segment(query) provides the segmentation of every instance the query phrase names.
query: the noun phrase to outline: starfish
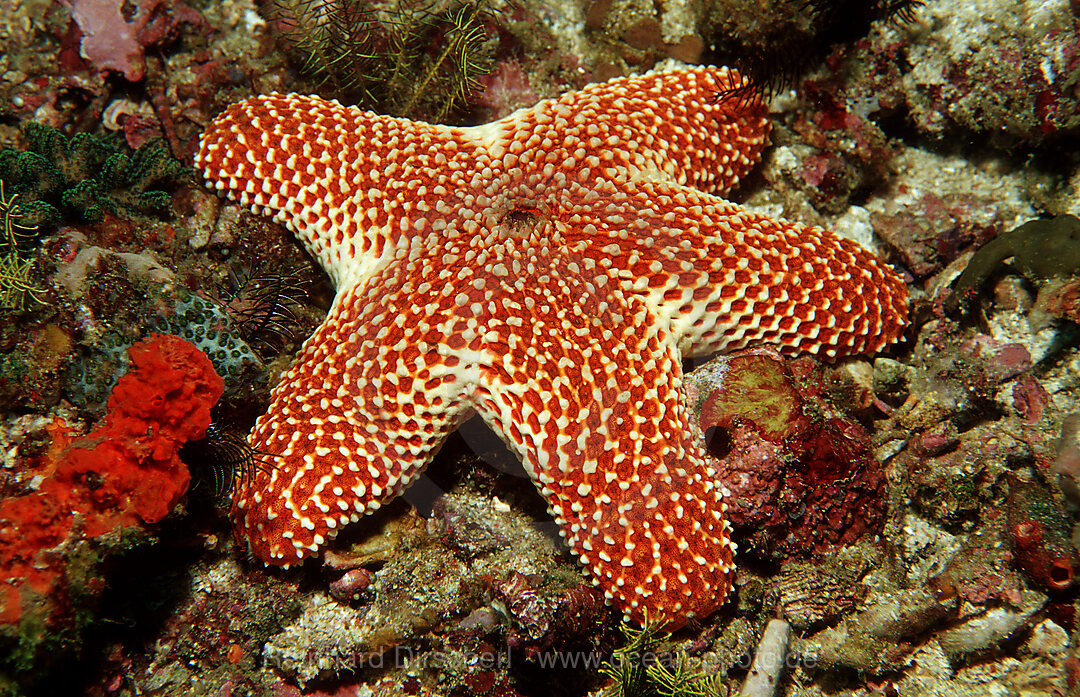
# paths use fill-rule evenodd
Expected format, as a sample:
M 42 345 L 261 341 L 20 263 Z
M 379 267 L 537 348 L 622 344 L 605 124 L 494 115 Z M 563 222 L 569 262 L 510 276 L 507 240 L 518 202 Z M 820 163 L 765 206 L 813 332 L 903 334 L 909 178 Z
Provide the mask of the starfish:
M 715 611 L 728 593 L 735 549 L 724 516 L 723 492 L 697 439 L 684 400 L 680 359 L 766 343 L 828 357 L 876 351 L 898 337 L 906 321 L 907 288 L 896 274 L 863 247 L 821 229 L 764 217 L 720 198 L 750 170 L 766 143 L 768 124 L 761 105 L 716 100 L 716 93 L 743 84 L 735 71 L 705 67 L 619 78 L 537 104 L 489 124 L 465 128 L 435 125 L 375 114 L 316 97 L 272 94 L 234 104 L 212 122 L 202 137 L 196 163 L 211 187 L 292 229 L 332 278 L 338 290 L 331 311 L 271 394 L 271 404 L 248 436 L 251 446 L 275 456 L 275 467 L 238 479 L 232 506 L 239 536 L 264 563 L 287 566 L 316 553 L 335 533 L 399 495 L 424 469 L 454 427 L 476 412 L 516 453 L 546 501 L 565 541 L 609 600 L 631 621 L 662 616 L 671 628 Z

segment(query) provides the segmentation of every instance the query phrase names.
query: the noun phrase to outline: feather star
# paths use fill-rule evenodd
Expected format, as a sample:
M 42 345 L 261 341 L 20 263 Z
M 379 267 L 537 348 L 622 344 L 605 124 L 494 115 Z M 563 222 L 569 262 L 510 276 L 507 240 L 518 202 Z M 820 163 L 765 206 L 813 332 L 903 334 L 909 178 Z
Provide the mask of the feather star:
M 315 97 L 270 94 L 234 104 L 207 128 L 195 160 L 211 187 L 291 228 L 330 275 L 338 289 L 331 311 L 272 393 L 270 406 L 249 434 L 250 445 L 275 457 L 275 467 L 240 478 L 233 497 L 238 536 L 265 563 L 287 566 L 315 553 L 339 530 L 397 496 L 418 477 L 453 428 L 476 412 L 521 459 L 571 550 L 607 597 L 630 620 L 662 616 L 671 628 L 712 612 L 725 600 L 734 564 L 723 496 L 684 405 L 680 359 L 766 343 L 829 357 L 875 351 L 899 337 L 907 318 L 907 289 L 898 276 L 864 248 L 821 229 L 764 217 L 720 198 L 752 167 L 766 143 L 768 124 L 761 106 L 716 100 L 716 93 L 743 81 L 728 69 L 694 68 L 620 78 L 537 104 L 486 125 L 459 129 L 379 115 Z

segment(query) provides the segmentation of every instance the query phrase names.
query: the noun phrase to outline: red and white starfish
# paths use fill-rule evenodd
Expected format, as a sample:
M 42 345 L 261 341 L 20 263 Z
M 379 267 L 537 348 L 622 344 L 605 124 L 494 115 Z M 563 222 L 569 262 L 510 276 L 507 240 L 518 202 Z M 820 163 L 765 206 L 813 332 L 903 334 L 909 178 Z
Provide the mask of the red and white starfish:
M 232 105 L 204 133 L 196 162 L 211 186 L 290 227 L 329 273 L 339 289 L 332 310 L 272 394 L 272 403 L 251 432 L 250 445 L 277 456 L 274 469 L 241 479 L 233 497 L 238 533 L 267 564 L 289 565 L 313 554 L 339 529 L 400 494 L 423 470 L 451 430 L 475 411 L 519 455 L 571 548 L 606 595 L 633 620 L 664 615 L 672 627 L 715 610 L 728 592 L 733 562 L 721 491 L 688 422 L 679 359 L 763 343 L 830 356 L 875 351 L 898 337 L 906 320 L 907 292 L 899 277 L 864 249 L 821 229 L 766 218 L 719 198 L 753 165 L 766 141 L 767 123 L 762 108 L 715 101 L 716 92 L 741 82 L 727 69 L 697 68 L 614 79 L 471 129 L 441 126 L 373 114 L 314 97 L 267 95 Z

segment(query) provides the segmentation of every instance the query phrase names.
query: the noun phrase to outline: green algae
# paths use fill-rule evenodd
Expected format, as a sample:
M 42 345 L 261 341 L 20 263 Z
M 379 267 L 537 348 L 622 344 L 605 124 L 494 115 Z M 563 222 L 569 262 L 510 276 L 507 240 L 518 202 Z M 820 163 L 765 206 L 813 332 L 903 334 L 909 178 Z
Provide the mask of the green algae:
M 1069 276 L 1080 271 L 1080 218 L 1066 214 L 1052 218 L 1030 221 L 1008 233 L 1001 235 L 979 248 L 957 280 L 955 286 L 956 293 L 965 303 L 974 298 L 990 278 L 1008 267 L 1012 267 L 1031 282 L 1040 282 L 1049 278 Z

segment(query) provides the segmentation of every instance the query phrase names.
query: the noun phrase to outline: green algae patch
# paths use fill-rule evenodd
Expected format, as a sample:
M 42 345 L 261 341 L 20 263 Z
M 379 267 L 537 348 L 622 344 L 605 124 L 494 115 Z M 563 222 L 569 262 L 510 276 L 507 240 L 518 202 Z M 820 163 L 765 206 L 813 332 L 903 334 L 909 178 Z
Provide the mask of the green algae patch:
M 989 278 L 1000 272 L 1007 266 L 1013 268 L 1030 281 L 1036 283 L 1050 278 L 1070 276 L 1080 271 L 1080 218 L 1065 214 L 1053 218 L 1030 221 L 982 246 L 972 257 L 967 266 L 957 279 L 955 289 L 958 296 L 966 302 L 975 297 Z
M 781 363 L 766 356 L 745 355 L 732 358 L 724 388 L 714 393 L 701 409 L 703 422 L 722 424 L 741 422 L 751 422 L 764 437 L 774 442 L 779 442 L 790 433 L 792 422 L 801 417 L 801 401 Z

